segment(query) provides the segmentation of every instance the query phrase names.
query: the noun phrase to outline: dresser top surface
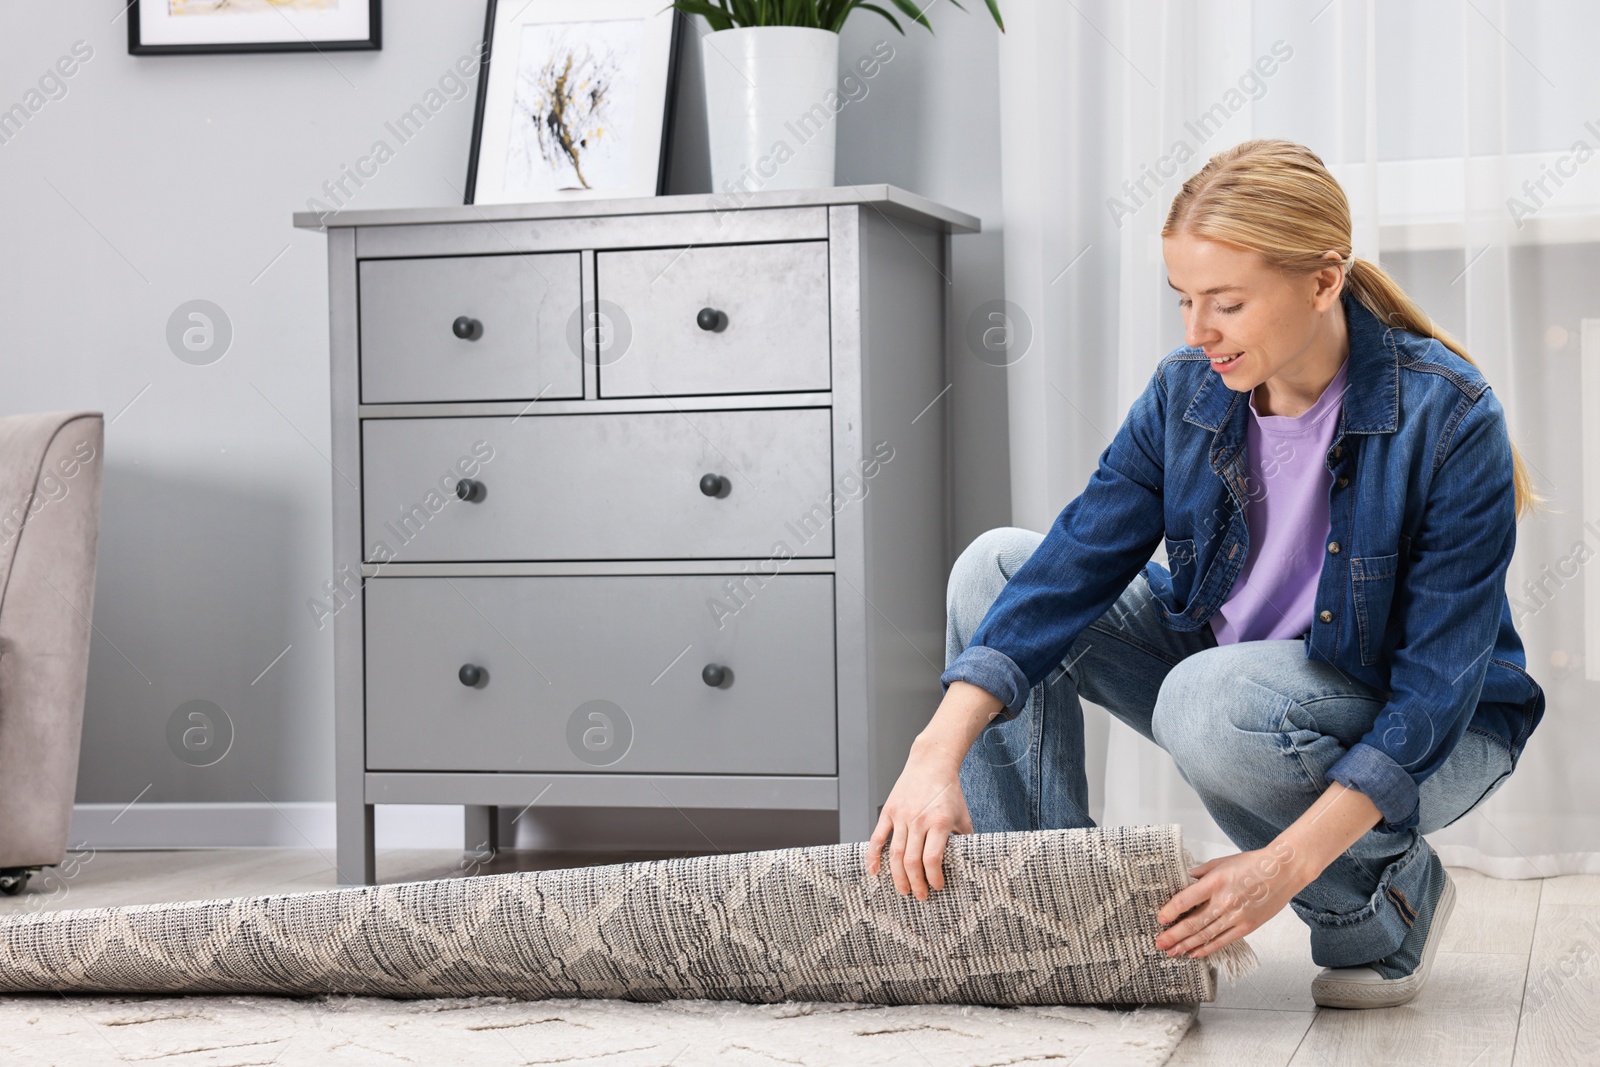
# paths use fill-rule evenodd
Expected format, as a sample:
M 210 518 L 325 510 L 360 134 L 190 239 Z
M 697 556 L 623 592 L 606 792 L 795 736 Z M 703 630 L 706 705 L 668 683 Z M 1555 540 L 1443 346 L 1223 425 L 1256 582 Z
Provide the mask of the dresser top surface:
M 469 205 L 320 212 L 294 212 L 293 221 L 295 228 L 320 229 L 339 227 L 409 225 L 660 214 L 842 205 L 870 205 L 885 215 L 904 219 L 942 232 L 954 234 L 980 232 L 981 219 L 886 183 L 736 194 L 695 193 L 666 196 L 506 204 Z

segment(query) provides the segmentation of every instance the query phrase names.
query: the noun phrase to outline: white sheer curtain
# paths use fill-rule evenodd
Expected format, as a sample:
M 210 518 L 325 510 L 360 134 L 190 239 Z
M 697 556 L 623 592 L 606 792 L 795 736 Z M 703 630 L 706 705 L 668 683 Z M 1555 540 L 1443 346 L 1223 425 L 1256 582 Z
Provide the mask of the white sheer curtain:
M 1159 356 L 1184 343 L 1175 298 L 1166 285 L 1159 230 L 1176 189 L 1217 150 L 1255 136 L 1285 137 L 1312 146 L 1341 182 L 1351 203 L 1357 255 L 1379 262 L 1477 360 L 1508 411 L 1511 431 L 1553 510 L 1522 521 L 1509 586 L 1532 673 L 1549 695 L 1546 715 L 1508 784 L 1478 811 L 1432 837 L 1446 860 L 1507 878 L 1600 871 L 1600 429 L 1600 175 L 1599 7 L 1580 0 L 1411 0 L 1403 4 L 1356 0 L 1012 0 L 1000 45 L 1006 293 L 1034 330 L 1030 350 L 1008 368 L 1014 523 L 1042 531 L 1079 491 Z M 1163 752 L 1090 708 L 1090 770 L 1098 816 L 1111 822 L 1180 821 L 1197 853 L 1211 855 L 1230 848 Z

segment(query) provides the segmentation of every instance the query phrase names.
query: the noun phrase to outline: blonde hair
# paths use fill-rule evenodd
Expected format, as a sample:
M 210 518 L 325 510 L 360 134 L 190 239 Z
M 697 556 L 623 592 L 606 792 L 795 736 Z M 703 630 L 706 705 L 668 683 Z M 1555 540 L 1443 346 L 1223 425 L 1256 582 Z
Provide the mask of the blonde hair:
M 1315 152 L 1303 145 L 1280 139 L 1252 139 L 1219 152 L 1185 182 L 1174 199 L 1161 232 L 1163 238 L 1183 234 L 1223 241 L 1257 252 L 1271 266 L 1288 275 L 1308 275 L 1335 263 L 1324 255 L 1330 250 L 1340 253 L 1350 265 L 1345 279 L 1355 297 L 1383 323 L 1434 338 L 1473 366 L 1478 366 L 1461 344 L 1434 323 L 1378 264 L 1353 256 L 1349 205 L 1342 189 Z M 1516 518 L 1544 503 L 1515 444 L 1511 442 Z

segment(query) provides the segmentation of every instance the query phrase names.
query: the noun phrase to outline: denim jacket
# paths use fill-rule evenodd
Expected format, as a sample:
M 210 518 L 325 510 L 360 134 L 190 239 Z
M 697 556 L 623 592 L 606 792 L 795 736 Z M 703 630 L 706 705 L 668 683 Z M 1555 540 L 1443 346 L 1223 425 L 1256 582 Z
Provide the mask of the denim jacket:
M 1529 675 L 1504 583 L 1516 536 L 1511 452 L 1502 406 L 1477 369 L 1433 338 L 1385 325 L 1347 290 L 1342 297 L 1351 351 L 1339 425 L 1324 461 L 1331 474 L 1329 531 L 1306 531 L 1326 541 L 1311 627 L 1303 637 L 1306 657 L 1327 662 L 1380 692 L 1386 702 L 1369 731 L 1332 766 L 1327 777 L 1368 795 L 1383 816 L 1379 831 L 1402 832 L 1418 822 L 1418 785 L 1437 770 L 1466 730 L 1479 731 L 1507 747 L 1514 763 L 1544 712 L 1545 693 Z M 1226 599 L 1248 555 L 1246 455 L 1247 394 L 1226 387 L 1199 348 L 1181 347 L 1161 359 L 1081 494 L 1063 508 L 1035 552 L 1005 585 L 965 649 L 940 676 L 943 687 L 962 679 L 1001 699 L 1000 718 L 1015 718 L 1032 688 L 1059 668 L 1076 637 L 1110 607 L 1142 568 L 1166 625 L 1177 631 L 1198 631 Z M 1164 537 L 1170 571 L 1150 558 Z

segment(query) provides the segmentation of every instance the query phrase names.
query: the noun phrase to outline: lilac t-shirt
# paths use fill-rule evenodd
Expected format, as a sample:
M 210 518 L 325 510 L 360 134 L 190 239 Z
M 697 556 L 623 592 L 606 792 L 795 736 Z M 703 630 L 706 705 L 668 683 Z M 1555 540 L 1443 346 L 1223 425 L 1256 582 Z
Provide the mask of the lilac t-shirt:
M 1315 597 L 1330 530 L 1329 493 L 1332 476 L 1323 461 L 1338 425 L 1348 366 L 1347 358 L 1316 402 L 1299 416 L 1264 416 L 1257 413 L 1252 392 L 1246 448 L 1247 522 L 1251 550 L 1227 599 L 1209 621 L 1218 643 L 1298 637 L 1312 626 Z

